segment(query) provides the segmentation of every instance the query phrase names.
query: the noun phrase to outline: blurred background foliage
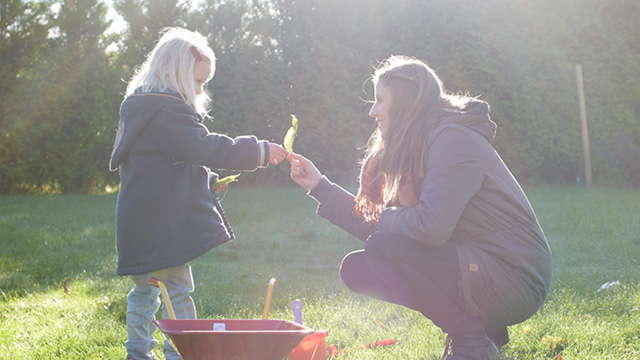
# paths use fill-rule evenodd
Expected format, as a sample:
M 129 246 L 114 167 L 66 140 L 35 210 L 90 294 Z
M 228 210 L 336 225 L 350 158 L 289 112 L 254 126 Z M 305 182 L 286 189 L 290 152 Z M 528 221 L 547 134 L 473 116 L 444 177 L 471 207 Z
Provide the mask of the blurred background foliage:
M 623 0 L 223 0 L 194 1 L 160 0 L 0 0 L 0 193 L 53 192 L 101 192 L 118 186 L 118 172 L 109 172 L 107 166 L 117 126 L 119 109 L 126 82 L 154 45 L 163 26 L 182 26 L 206 35 L 218 58 L 216 75 L 207 88 L 213 99 L 211 130 L 233 136 L 249 134 L 281 143 L 293 113 L 301 120 L 294 150 L 312 159 L 332 179 L 347 186 L 356 182 L 358 160 L 375 124 L 367 115 L 373 92 L 369 77 L 377 63 L 394 53 L 425 59 L 440 75 L 449 91 L 476 95 L 492 104 L 492 119 L 499 125 L 495 146 L 522 184 L 571 183 L 585 179 L 575 66 L 582 63 L 594 183 L 640 187 L 640 2 Z M 287 164 L 243 175 L 240 184 L 289 183 Z M 124 26 L 112 27 L 116 13 Z

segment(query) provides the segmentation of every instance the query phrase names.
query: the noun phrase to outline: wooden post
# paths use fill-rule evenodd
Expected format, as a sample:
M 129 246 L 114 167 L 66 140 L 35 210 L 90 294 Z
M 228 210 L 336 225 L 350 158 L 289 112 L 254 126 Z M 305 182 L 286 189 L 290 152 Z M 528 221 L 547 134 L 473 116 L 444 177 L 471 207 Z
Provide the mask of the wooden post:
M 576 64 L 577 87 L 578 87 L 580 113 L 582 132 L 583 147 L 585 167 L 585 179 L 587 185 L 592 185 L 592 180 L 590 152 L 589 138 L 587 122 L 586 115 L 586 109 L 585 102 L 583 81 L 581 64 Z

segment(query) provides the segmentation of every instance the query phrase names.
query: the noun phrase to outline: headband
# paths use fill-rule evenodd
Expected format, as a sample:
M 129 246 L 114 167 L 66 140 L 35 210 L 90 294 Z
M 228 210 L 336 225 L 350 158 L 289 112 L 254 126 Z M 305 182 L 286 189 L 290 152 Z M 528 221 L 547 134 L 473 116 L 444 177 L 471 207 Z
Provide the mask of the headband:
M 191 53 L 194 55 L 197 61 L 202 61 L 204 57 L 204 53 L 203 55 L 193 44 L 190 48 Z

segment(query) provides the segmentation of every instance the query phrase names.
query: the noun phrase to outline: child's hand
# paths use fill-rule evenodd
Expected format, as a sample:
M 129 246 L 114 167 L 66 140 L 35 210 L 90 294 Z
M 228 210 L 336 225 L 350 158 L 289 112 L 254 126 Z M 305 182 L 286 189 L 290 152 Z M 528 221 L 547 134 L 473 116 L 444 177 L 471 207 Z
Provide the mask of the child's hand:
M 310 190 L 316 187 L 322 178 L 322 174 L 320 172 L 312 162 L 301 155 L 292 153 L 287 158 L 291 165 L 291 177 L 295 183 L 308 190 Z
M 284 160 L 288 153 L 284 148 L 284 147 L 276 143 L 272 143 L 270 142 L 268 143 L 269 149 L 269 163 L 273 165 L 277 165 Z

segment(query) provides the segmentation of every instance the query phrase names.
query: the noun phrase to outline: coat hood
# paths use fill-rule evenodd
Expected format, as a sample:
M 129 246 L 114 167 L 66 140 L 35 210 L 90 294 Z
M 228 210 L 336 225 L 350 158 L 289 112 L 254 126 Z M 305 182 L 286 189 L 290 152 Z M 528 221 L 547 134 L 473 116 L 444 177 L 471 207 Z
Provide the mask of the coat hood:
M 453 108 L 441 109 L 436 116 L 438 117 L 435 127 L 436 133 L 438 128 L 452 124 L 461 125 L 480 134 L 491 143 L 494 139 L 496 133 L 497 125 L 490 119 L 489 112 L 489 103 L 475 99 L 471 99 L 464 107 L 457 109 Z
M 152 119 L 165 107 L 172 104 L 179 104 L 184 102 L 178 93 L 141 93 L 137 91 L 135 93 L 128 96 L 123 102 L 120 109 L 120 120 L 109 167 L 111 171 L 117 170 L 127 156 L 134 143 L 148 122 Z

